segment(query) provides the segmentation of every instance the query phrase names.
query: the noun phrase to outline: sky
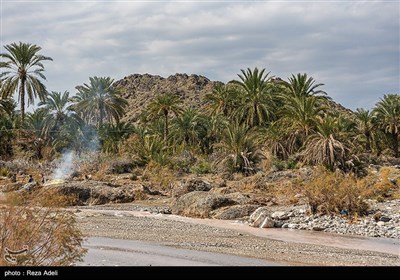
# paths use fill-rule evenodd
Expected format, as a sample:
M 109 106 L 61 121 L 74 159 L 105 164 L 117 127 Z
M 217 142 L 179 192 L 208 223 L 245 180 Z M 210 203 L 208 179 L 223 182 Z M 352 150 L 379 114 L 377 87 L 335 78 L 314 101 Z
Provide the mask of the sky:
M 362 108 L 370 109 L 385 94 L 400 93 L 400 1 L 192 1 L 37 1 L 1 0 L 1 53 L 5 52 L 4 45 L 20 41 L 42 46 L 41 54 L 52 57 L 54 61 L 45 61 L 46 86 L 49 91 L 68 91 L 72 94 L 76 93 L 75 87 L 89 82 L 89 76 L 109 76 L 116 80 L 135 73 L 143 74 L 147 73 L 167 77 L 176 73 L 199 74 L 225 83 L 233 79 L 237 79 L 241 69 L 265 68 L 271 75 L 285 79 L 296 73 L 306 73 L 314 78 L 334 100 L 351 109 Z

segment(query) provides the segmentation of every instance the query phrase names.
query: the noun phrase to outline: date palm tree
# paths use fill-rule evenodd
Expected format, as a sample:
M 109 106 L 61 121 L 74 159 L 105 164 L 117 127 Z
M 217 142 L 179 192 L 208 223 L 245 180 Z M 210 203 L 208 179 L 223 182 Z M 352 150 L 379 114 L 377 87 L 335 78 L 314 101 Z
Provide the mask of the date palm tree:
M 319 83 L 320 84 L 315 84 L 315 80 L 311 77 L 307 77 L 309 76 L 305 73 L 301 74 L 302 73 L 298 73 L 296 76 L 292 74 L 292 76 L 288 78 L 288 82 L 284 81 L 282 83 L 285 87 L 288 93 L 294 96 L 311 96 L 326 95 L 326 92 L 318 89 L 317 88 L 324 85 L 325 84 Z
M 102 144 L 102 150 L 107 153 L 114 153 L 114 154 L 119 152 L 122 141 L 127 139 L 130 135 L 134 133 L 135 129 L 131 123 L 123 122 L 122 121 L 116 124 L 106 124 L 101 127 L 99 134 Z
M 399 156 L 400 118 L 400 94 L 386 94 L 375 106 L 373 111 L 376 115 L 380 128 L 390 137 L 391 141 L 391 148 L 395 157 L 398 158 Z
M 372 112 L 363 108 L 358 108 L 355 113 L 356 121 L 356 127 L 358 132 L 362 135 L 365 140 L 365 151 L 367 152 L 371 152 L 371 144 L 373 140 L 375 134 L 376 124 L 377 118 L 376 120 L 376 115 Z
M 214 88 L 212 93 L 206 94 L 205 98 L 209 103 L 208 108 L 207 108 L 210 115 L 214 115 L 221 114 L 226 117 L 230 115 L 233 109 L 237 107 L 238 100 L 237 91 L 232 90 L 232 89 L 229 85 L 219 84 Z
M 192 147 L 201 146 L 202 141 L 206 138 L 207 134 L 207 130 L 206 121 L 205 117 L 199 114 L 194 108 L 189 108 L 184 111 L 178 117 L 174 118 L 171 126 L 173 131 L 172 135 L 177 143 L 183 143 L 187 146 Z
M 260 135 L 255 128 L 248 129 L 244 124 L 240 125 L 236 123 L 232 123 L 225 129 L 220 142 L 214 145 L 216 149 L 221 149 L 222 155 L 218 161 L 225 164 L 231 172 L 241 172 L 247 175 L 256 172 L 256 165 L 263 157 L 261 150 L 261 139 Z
M 46 94 L 46 89 L 41 80 L 45 80 L 43 61 L 49 60 L 53 61 L 51 57 L 47 57 L 40 54 L 39 53 L 42 48 L 34 44 L 18 42 L 20 44 L 14 43 L 3 47 L 9 52 L 0 54 L 1 59 L 2 58 L 6 60 L 4 62 L 0 62 L 0 67 L 3 71 L 0 75 L 0 80 L 2 96 L 8 97 L 17 92 L 20 104 L 22 122 L 25 118 L 25 106 L 26 94 L 27 96 L 28 106 L 34 103 L 34 98 L 39 97 L 42 101 Z
M 182 102 L 178 96 L 170 93 L 165 94 L 160 94 L 149 104 L 148 109 L 149 112 L 152 117 L 156 117 L 163 116 L 164 120 L 164 141 L 167 141 L 168 136 L 169 132 L 169 116 L 172 111 L 177 117 L 182 111 L 181 104 Z
M 248 67 L 247 71 L 241 69 L 242 74 L 238 74 L 239 80 L 233 80 L 228 83 L 234 85 L 240 100 L 240 103 L 236 111 L 239 119 L 250 127 L 263 125 L 267 122 L 272 120 L 274 107 L 273 92 L 274 86 L 271 82 L 271 77 L 263 68 L 260 72 L 257 67 L 252 70 Z
M 325 116 L 319 118 L 315 133 L 308 136 L 306 141 L 304 144 L 304 148 L 302 152 L 303 162 L 310 164 L 319 164 L 324 165 L 327 169 L 332 170 L 336 167 L 344 167 L 346 158 L 346 154 L 349 150 L 350 144 L 350 140 L 346 133 L 346 120 L 339 117 Z
M 71 99 L 76 103 L 71 107 L 75 111 L 89 124 L 95 124 L 98 128 L 102 126 L 105 120 L 109 122 L 115 121 L 117 124 L 125 113 L 124 109 L 129 104 L 121 95 L 120 89 L 113 85 L 114 80 L 109 77 L 90 77 L 90 84 L 85 84 L 77 86 L 76 88 L 78 92 L 76 96 Z

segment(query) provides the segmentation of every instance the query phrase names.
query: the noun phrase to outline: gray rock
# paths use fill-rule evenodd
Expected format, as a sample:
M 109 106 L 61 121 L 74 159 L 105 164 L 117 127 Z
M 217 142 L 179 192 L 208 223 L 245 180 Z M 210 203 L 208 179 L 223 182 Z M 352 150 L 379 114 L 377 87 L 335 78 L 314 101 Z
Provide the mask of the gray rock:
M 51 185 L 47 188 L 55 188 L 61 193 L 65 195 L 72 195 L 76 198 L 74 202 L 77 205 L 96 205 L 108 203 L 112 202 L 116 203 L 120 203 L 131 202 L 135 200 L 135 196 L 138 190 L 130 186 L 125 186 L 115 185 L 108 183 L 97 181 L 73 181 L 55 185 Z
M 381 216 L 379 220 L 380 221 L 384 222 L 388 222 L 393 218 L 391 218 L 387 216 Z
M 326 227 L 322 226 L 313 226 L 312 229 L 314 231 L 321 231 L 325 230 Z
M 259 226 L 261 228 L 273 228 L 275 224 L 274 220 L 272 218 L 268 217 L 266 217 L 261 223 Z
M 289 217 L 287 212 L 281 211 L 277 211 L 273 213 L 272 212 L 271 216 L 273 219 L 280 220 L 287 220 Z
M 234 206 L 229 206 L 212 211 L 211 216 L 216 219 L 232 220 L 242 218 L 250 215 L 260 206 L 258 205 L 232 205 Z
M 193 191 L 182 196 L 177 199 L 174 203 L 172 207 L 172 213 L 174 214 L 187 216 L 196 217 L 208 218 L 213 210 L 223 207 L 238 204 L 236 202 L 225 195 L 215 194 L 210 193 L 201 191 Z
M 206 192 L 210 190 L 212 188 L 211 183 L 208 182 L 204 180 L 196 179 L 192 179 L 183 183 L 178 187 L 173 190 L 173 196 L 175 197 L 179 197 L 190 192 L 197 191 L 202 191 Z

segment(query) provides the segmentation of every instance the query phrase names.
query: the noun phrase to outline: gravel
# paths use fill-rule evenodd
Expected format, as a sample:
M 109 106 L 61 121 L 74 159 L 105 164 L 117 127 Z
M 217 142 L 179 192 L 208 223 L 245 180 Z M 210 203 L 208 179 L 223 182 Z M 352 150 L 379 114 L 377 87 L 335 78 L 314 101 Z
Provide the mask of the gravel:
M 323 245 L 281 241 L 257 236 L 240 231 L 173 219 L 168 219 L 169 215 L 156 214 L 164 211 L 165 209 L 156 210 L 157 206 L 136 206 L 130 204 L 121 207 L 124 211 L 109 210 L 119 208 L 115 205 L 89 208 L 81 207 L 75 210 L 79 226 L 86 235 L 135 240 L 160 242 L 162 244 L 180 248 L 231 254 L 248 257 L 254 257 L 290 265 L 317 265 L 340 266 L 400 266 L 399 255 L 355 249 L 346 249 Z M 133 210 L 142 210 L 146 208 L 153 210 L 153 214 L 147 212 L 145 216 L 137 216 L 129 212 Z

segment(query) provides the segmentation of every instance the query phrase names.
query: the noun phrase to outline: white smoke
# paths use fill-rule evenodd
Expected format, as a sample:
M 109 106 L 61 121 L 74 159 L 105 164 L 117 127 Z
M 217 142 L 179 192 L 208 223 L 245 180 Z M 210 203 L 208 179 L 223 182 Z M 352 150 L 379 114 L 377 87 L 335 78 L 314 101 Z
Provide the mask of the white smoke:
M 64 153 L 63 153 L 62 157 L 60 161 L 57 165 L 58 167 L 53 172 L 51 176 L 52 179 L 65 179 L 69 177 L 74 171 L 74 165 L 75 153 L 72 151 L 68 151 Z

